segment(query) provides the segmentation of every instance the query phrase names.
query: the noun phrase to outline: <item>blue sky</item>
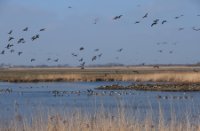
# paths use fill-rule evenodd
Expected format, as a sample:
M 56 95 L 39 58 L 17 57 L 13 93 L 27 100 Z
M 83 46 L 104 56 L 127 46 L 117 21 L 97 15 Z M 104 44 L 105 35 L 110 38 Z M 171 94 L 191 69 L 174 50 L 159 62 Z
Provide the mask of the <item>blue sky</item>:
M 92 64 L 118 63 L 127 64 L 138 64 L 142 63 L 153 64 L 157 63 L 170 64 L 178 64 L 195 63 L 200 61 L 200 36 L 199 38 L 200 32 L 192 30 L 192 27 L 200 28 L 200 17 L 196 16 L 200 13 L 200 2 L 197 0 L 124 0 L 44 0 L 0 0 L 0 30 L 0 51 L 5 50 L 5 54 L 0 56 L 1 63 L 5 63 L 15 65 L 29 65 L 46 64 L 50 65 L 61 64 L 79 65 L 78 59 L 83 57 L 87 65 Z M 15 39 L 9 43 L 15 46 L 13 47 L 16 52 L 11 54 L 5 47 L 8 43 L 8 32 L 12 29 L 13 31 L 12 35 Z M 160 23 L 152 28 L 151 26 L 154 19 L 167 20 L 167 23 L 163 24 Z M 16 44 L 17 40 L 22 37 L 26 39 L 26 44 Z M 103 53 L 102 57 L 92 62 L 91 59 L 94 55 L 97 55 Z M 40 38 L 32 42 L 31 37 L 38 33 L 40 34 Z M 59 58 L 59 62 L 57 63 L 51 61 L 47 62 L 46 58 L 50 58 L 54 59 Z M 118 15 L 123 15 L 122 18 L 115 21 L 112 18 Z M 78 58 L 72 57 L 71 53 L 75 53 L 80 54 Z M 23 32 L 22 29 L 29 26 L 28 32 Z M 24 53 L 20 56 L 16 55 L 18 51 L 22 51 Z M 85 47 L 85 51 L 78 51 L 81 46 Z M 184 16 L 178 19 L 173 18 L 183 14 Z M 45 32 L 38 32 L 42 28 L 46 28 Z M 148 12 L 148 17 L 144 19 L 142 17 Z M 98 53 L 93 51 L 97 48 L 101 49 Z M 120 54 L 117 50 L 121 48 L 124 48 Z M 30 62 L 31 57 L 36 59 L 36 61 Z M 136 20 L 141 22 L 138 24 L 134 24 Z M 98 24 L 93 24 L 96 18 Z M 182 31 L 178 31 L 179 28 L 185 28 Z M 167 42 L 167 44 L 161 44 L 157 45 L 157 43 L 164 43 Z M 160 50 L 164 51 L 161 53 L 158 51 Z M 172 54 L 168 53 L 173 50 Z M 73 8 L 68 8 L 70 6 Z

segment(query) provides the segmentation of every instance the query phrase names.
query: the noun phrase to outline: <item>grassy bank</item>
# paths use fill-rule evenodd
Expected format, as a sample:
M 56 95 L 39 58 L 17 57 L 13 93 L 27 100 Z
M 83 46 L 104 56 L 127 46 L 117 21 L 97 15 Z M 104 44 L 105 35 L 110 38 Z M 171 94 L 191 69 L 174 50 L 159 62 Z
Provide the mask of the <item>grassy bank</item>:
M 158 69 L 156 69 L 152 67 L 114 67 L 112 68 L 90 68 L 83 70 L 76 68 L 18 68 L 0 69 L 0 81 L 15 82 L 37 82 L 70 81 L 89 81 L 87 82 L 94 81 L 152 81 L 159 82 L 157 81 L 172 82 L 180 82 L 195 83 L 199 83 L 200 81 L 200 71 L 199 73 L 200 68 L 196 67 L 161 67 Z
M 157 83 L 149 84 L 145 84 L 139 83 L 141 84 L 134 84 L 127 86 L 117 85 L 119 84 L 113 85 L 109 85 L 97 87 L 96 89 L 101 90 L 134 90 L 151 91 L 162 91 L 179 92 L 183 92 L 196 91 L 200 91 L 200 85 L 199 83 L 193 84 L 195 83 Z

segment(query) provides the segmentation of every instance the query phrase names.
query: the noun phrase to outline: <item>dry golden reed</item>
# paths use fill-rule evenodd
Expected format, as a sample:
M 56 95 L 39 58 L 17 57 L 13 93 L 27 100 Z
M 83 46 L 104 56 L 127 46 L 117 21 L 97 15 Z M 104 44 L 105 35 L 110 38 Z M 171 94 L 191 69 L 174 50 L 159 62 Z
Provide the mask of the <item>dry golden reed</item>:
M 72 114 L 62 115 L 58 113 L 49 113 L 47 117 L 43 117 L 40 113 L 31 118 L 31 122 L 22 116 L 21 115 L 19 120 L 19 114 L 6 126 L 0 124 L 0 131 L 200 131 L 200 125 L 199 121 L 196 121 L 195 124 L 191 122 L 189 118 L 189 114 L 185 115 L 184 119 L 177 121 L 174 113 L 172 111 L 170 121 L 166 122 L 166 120 L 161 109 L 159 111 L 158 116 L 153 115 L 152 112 L 147 113 L 144 119 L 140 120 L 133 115 L 131 119 L 126 117 L 123 107 L 119 107 L 118 111 L 114 116 L 110 113 L 106 112 L 103 108 L 101 111 L 95 113 L 83 114 L 79 111 L 74 111 Z M 154 117 L 158 117 L 158 120 L 154 121 Z
M 187 72 L 181 73 L 175 73 L 172 72 L 168 73 L 158 73 L 138 74 L 107 74 L 106 76 L 97 74 L 53 74 L 42 74 L 34 75 L 30 74 L 18 76 L 13 75 L 9 77 L 5 75 L 0 78 L 1 81 L 16 82 L 37 82 L 42 81 L 40 82 L 47 81 L 84 81 L 88 82 L 93 81 L 144 81 L 163 82 L 178 82 L 195 83 L 199 83 L 200 81 L 200 73 Z
M 200 73 L 196 73 L 190 72 L 191 73 L 186 72 L 182 73 L 175 73 L 171 72 L 169 73 L 159 73 L 145 74 L 129 75 L 123 75 L 122 77 L 122 81 L 145 81 L 162 82 L 181 82 L 196 83 L 200 82 Z
M 166 82 L 182 82 L 199 83 L 200 81 L 200 69 L 197 67 L 175 67 L 171 66 L 173 67 L 160 67 L 159 69 L 155 69 L 152 67 L 121 67 L 99 68 L 90 68 L 83 70 L 76 68 L 18 68 L 4 69 L 0 69 L 0 81 L 17 82 L 37 82 L 42 81 L 40 82 L 47 81 L 101 81 L 153 81 L 157 82 L 161 81 Z

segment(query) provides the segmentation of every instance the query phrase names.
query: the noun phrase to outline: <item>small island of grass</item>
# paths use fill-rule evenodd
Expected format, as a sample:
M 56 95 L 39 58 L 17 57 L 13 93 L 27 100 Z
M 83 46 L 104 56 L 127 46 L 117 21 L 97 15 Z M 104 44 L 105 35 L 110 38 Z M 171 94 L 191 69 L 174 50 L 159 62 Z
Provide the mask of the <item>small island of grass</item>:
M 135 90 L 152 91 L 171 91 L 173 92 L 180 91 L 178 92 L 183 91 L 200 91 L 200 83 L 158 83 L 144 84 L 140 83 L 142 84 L 134 84 L 127 86 L 118 85 L 118 84 L 113 85 L 101 86 L 96 89 L 103 90 Z

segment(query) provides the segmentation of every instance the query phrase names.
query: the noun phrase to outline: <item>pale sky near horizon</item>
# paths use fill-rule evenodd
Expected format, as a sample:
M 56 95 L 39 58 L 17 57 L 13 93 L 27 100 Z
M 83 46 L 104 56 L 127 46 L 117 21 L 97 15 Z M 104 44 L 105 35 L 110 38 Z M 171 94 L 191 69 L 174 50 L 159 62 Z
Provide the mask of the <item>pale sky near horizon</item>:
M 3 63 L 15 65 L 36 65 L 40 64 L 53 65 L 60 64 L 79 65 L 78 58 L 79 60 L 82 56 L 86 62 L 86 65 L 94 64 L 117 63 L 128 64 L 126 65 L 145 63 L 150 64 L 154 64 L 158 63 L 163 64 L 188 64 L 200 62 L 200 31 L 194 31 L 191 27 L 200 28 L 200 14 L 200 1 L 196 0 L 56 0 L 0 0 L 0 52 L 5 49 L 5 54 L 0 56 L 0 63 Z M 11 48 L 15 50 L 14 54 L 9 51 L 5 48 L 8 43 L 9 34 L 7 33 L 12 29 L 13 31 L 12 35 L 15 39 L 9 43 L 15 46 Z M 94 55 L 97 55 L 103 53 L 102 57 L 92 62 L 91 60 Z M 25 38 L 26 43 L 22 44 L 16 44 L 19 38 Z M 36 34 L 40 34 L 40 38 L 34 41 L 31 40 L 31 37 Z M 160 19 L 157 25 L 151 27 L 151 25 L 155 19 Z M 47 61 L 47 58 L 59 59 L 58 63 L 51 61 Z M 75 53 L 79 54 L 79 58 L 72 57 L 71 53 Z M 119 15 L 123 15 L 120 19 L 116 20 L 112 18 Z M 22 31 L 25 27 L 30 27 L 26 33 Z M 21 56 L 16 55 L 19 50 L 23 52 Z M 30 63 L 30 58 L 35 58 L 36 61 Z M 167 20 L 166 24 L 161 24 L 161 20 Z M 46 31 L 42 32 L 38 31 L 42 28 L 46 28 Z M 142 17 L 148 12 L 148 17 L 143 19 Z M 85 48 L 83 51 L 78 51 L 81 46 Z M 123 48 L 123 52 L 117 52 L 119 48 Z M 94 52 L 95 48 L 99 48 L 99 52 Z M 135 24 L 136 20 L 141 22 L 139 24 Z M 174 17 L 184 15 L 178 19 Z M 184 28 L 183 30 L 179 31 L 179 28 Z M 93 23 L 97 20 L 97 24 Z M 158 51 L 162 49 L 162 53 Z M 168 44 L 162 44 L 166 42 Z M 68 8 L 70 6 L 73 8 Z

